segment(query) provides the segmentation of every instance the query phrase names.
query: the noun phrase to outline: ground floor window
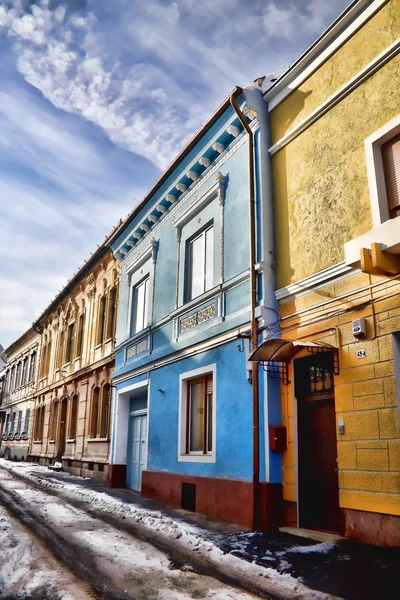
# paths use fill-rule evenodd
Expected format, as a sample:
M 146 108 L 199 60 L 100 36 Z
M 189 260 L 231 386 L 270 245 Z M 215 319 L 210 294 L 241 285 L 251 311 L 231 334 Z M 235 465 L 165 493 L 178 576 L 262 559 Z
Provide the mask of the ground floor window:
M 183 457 L 203 459 L 213 458 L 215 450 L 215 368 L 209 367 L 189 372 L 181 376 L 180 427 L 180 456 Z

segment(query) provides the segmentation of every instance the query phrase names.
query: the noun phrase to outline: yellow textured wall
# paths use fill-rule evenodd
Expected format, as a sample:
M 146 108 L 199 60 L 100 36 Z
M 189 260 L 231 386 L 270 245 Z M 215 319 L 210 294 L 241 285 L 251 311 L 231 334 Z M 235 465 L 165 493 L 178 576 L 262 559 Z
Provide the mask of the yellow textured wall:
M 341 261 L 344 259 L 344 243 L 371 229 L 372 224 L 364 144 L 366 138 L 398 114 L 400 110 L 399 82 L 400 78 L 400 57 L 399 55 L 363 84 L 273 157 L 273 168 L 275 196 L 277 255 L 277 287 L 281 288 Z
M 400 330 L 400 281 L 384 282 L 384 278 L 358 274 L 345 279 L 323 289 L 322 293 L 338 295 L 349 294 L 343 300 L 335 301 L 328 310 L 343 313 L 311 325 L 316 305 L 328 299 L 314 292 L 281 306 L 281 315 L 286 316 L 308 307 L 311 312 L 287 318 L 283 321 L 283 337 L 290 339 L 306 338 L 326 341 L 340 347 L 340 374 L 335 376 L 335 400 L 336 418 L 344 417 L 345 435 L 338 435 L 338 455 L 340 506 L 345 508 L 400 515 L 400 435 L 392 343 L 392 333 Z M 284 454 L 283 465 L 284 499 L 296 502 L 296 450 L 295 413 L 297 409 L 292 384 L 281 388 L 283 421 L 288 430 L 288 448 Z M 352 334 L 351 321 L 361 316 L 367 318 L 367 340 L 357 341 Z M 376 285 L 372 291 L 363 292 L 357 291 L 371 283 Z M 366 358 L 358 359 L 356 353 L 360 349 L 366 350 Z M 361 308 L 351 308 L 359 303 Z M 374 301 L 366 305 L 365 301 Z M 295 326 L 300 321 L 302 326 Z
M 272 135 L 274 144 L 297 124 L 303 120 L 346 83 L 380 54 L 400 36 L 400 0 L 390 0 L 326 62 L 272 111 Z

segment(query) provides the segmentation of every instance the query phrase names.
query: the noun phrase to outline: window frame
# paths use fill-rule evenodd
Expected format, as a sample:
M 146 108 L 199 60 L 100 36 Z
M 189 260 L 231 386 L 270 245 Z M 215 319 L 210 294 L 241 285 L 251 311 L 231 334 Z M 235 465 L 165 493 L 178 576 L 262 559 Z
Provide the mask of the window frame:
M 149 321 L 149 297 L 150 277 L 148 273 L 138 282 L 133 285 L 131 289 L 131 299 L 132 297 L 131 306 L 131 335 L 133 336 L 137 335 L 148 327 Z M 139 329 L 136 329 L 137 313 L 137 299 L 138 291 L 144 284 L 145 286 L 143 309 L 143 327 Z
M 185 259 L 187 263 L 187 268 L 185 286 L 185 301 L 189 302 L 199 297 L 213 288 L 215 283 L 214 274 L 214 261 L 215 239 L 215 231 L 213 219 L 186 241 L 186 255 Z M 199 294 L 193 295 L 192 285 L 193 281 L 193 243 L 202 238 L 202 256 L 203 278 L 203 289 Z M 210 276 L 212 281 L 211 286 L 207 287 L 207 249 L 207 233 L 212 230 L 212 247 L 211 268 L 211 272 Z
M 178 462 L 216 463 L 216 447 L 217 443 L 216 434 L 216 417 L 217 405 L 216 382 L 216 362 L 209 365 L 183 373 L 179 376 L 179 402 L 178 425 Z M 190 451 L 187 454 L 188 440 L 188 429 L 190 426 L 188 411 L 188 397 L 190 384 L 201 379 L 205 379 L 207 375 L 212 375 L 212 429 L 211 434 L 212 438 L 212 450 L 205 453 L 202 451 Z
M 378 227 L 384 223 L 398 217 L 391 218 L 389 208 L 386 188 L 386 184 L 382 154 L 382 146 L 400 133 L 400 114 L 388 122 L 364 140 L 370 199 L 373 227 L 374 228 Z

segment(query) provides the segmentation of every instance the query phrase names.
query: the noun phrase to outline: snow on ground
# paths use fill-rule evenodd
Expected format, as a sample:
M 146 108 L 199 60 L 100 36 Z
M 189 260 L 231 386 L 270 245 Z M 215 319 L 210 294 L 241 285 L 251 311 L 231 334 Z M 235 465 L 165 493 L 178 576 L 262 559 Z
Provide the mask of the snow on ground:
M 215 564 L 229 569 L 246 576 L 264 578 L 273 584 L 292 592 L 302 593 L 307 592 L 308 597 L 322 597 L 318 592 L 314 592 L 305 586 L 297 579 L 286 573 L 280 573 L 272 568 L 260 566 L 246 561 L 231 554 L 227 554 L 206 538 L 206 532 L 198 527 L 177 519 L 172 519 L 162 512 L 145 509 L 138 503 L 126 503 L 105 493 L 85 488 L 74 482 L 81 478 L 68 474 L 62 473 L 62 480 L 49 477 L 49 468 L 30 463 L 12 463 L 0 458 L 0 466 L 8 470 L 13 471 L 40 483 L 43 487 L 56 489 L 66 497 L 86 503 L 97 510 L 140 525 L 164 535 L 172 539 L 177 540 L 186 547 L 205 555 Z M 209 596 L 215 600 L 219 600 L 219 596 Z M 40 473 L 46 474 L 46 477 L 40 478 Z M 299 546 L 297 552 L 305 551 Z M 90 535 L 86 541 L 90 543 Z M 310 547 L 304 547 L 310 552 Z M 314 552 L 321 552 L 319 548 Z M 225 599 L 229 596 L 221 596 Z
M 334 544 L 328 542 L 319 543 L 311 546 L 294 546 L 290 548 L 290 553 L 307 554 L 313 553 L 324 554 L 328 554 L 335 548 Z
M 0 505 L 0 596 L 16 596 L 22 593 L 31 595 L 38 598 L 52 598 L 52 600 L 87 600 L 88 596 L 81 587 L 80 583 L 69 572 L 65 571 L 40 543 L 36 541 L 30 533 L 18 522 L 8 514 L 4 508 Z

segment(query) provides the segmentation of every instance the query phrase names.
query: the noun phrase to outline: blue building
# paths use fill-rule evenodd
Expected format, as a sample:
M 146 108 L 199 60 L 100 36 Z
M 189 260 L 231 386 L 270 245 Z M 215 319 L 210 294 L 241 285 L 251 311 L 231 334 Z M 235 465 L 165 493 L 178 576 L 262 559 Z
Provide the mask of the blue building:
M 108 475 L 111 486 L 125 485 L 149 497 L 243 525 L 267 525 L 276 519 L 281 497 L 281 455 L 269 450 L 268 425 L 280 425 L 279 385 L 247 359 L 252 349 L 260 341 L 263 329 L 278 321 L 274 293 L 274 251 L 268 108 L 261 95 L 261 87 L 256 83 L 246 90 L 236 88 L 180 153 L 115 234 L 111 244 L 122 268 L 118 316 L 112 444 Z

